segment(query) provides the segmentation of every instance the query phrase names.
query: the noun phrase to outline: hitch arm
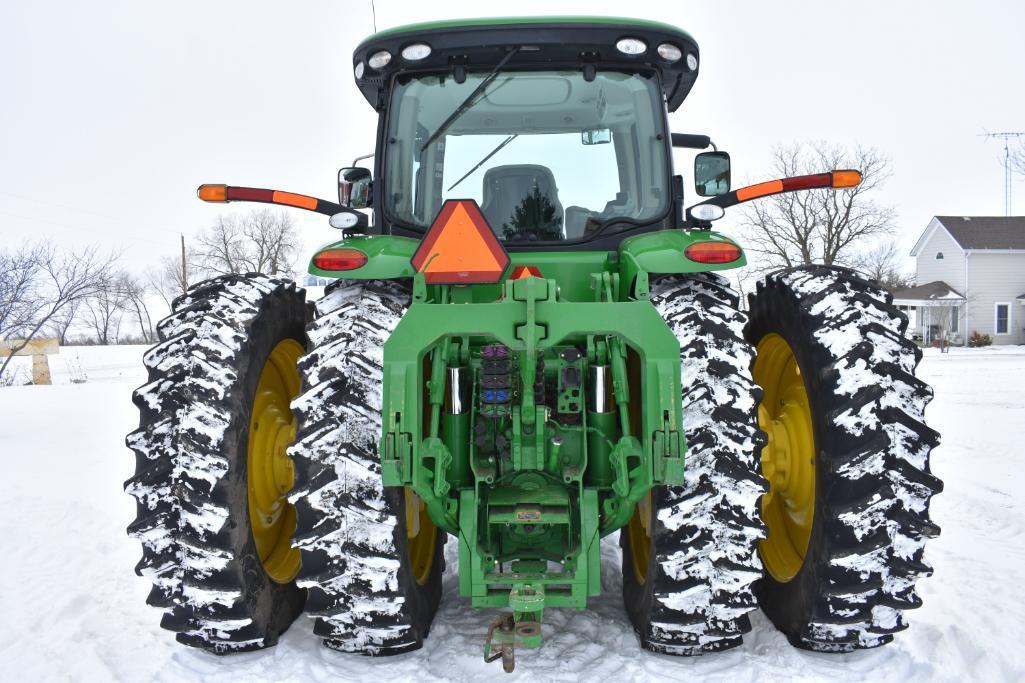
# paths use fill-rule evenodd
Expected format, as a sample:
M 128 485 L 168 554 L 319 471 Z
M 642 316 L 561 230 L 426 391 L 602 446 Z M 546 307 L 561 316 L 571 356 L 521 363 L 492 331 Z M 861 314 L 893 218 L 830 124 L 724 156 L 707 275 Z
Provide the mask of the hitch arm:
M 330 216 L 340 213 L 349 213 L 357 216 L 357 226 L 366 224 L 366 216 L 359 212 L 329 201 L 309 196 L 277 190 L 230 186 L 218 184 L 205 184 L 199 186 L 197 193 L 200 199 L 208 202 L 225 203 L 235 201 L 243 201 L 274 204 L 302 209 Z

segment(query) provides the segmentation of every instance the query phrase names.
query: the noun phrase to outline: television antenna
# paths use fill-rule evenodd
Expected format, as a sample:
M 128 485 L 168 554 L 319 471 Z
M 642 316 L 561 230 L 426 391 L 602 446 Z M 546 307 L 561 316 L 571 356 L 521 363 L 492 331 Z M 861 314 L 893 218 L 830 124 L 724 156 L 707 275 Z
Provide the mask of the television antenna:
M 982 137 L 1000 139 L 1004 141 L 1005 198 L 1005 216 L 1010 216 L 1012 212 L 1012 178 L 1011 161 L 1009 147 L 1009 141 L 1013 139 L 1025 137 L 1025 131 L 1005 131 L 1007 132 L 987 133 L 982 134 Z

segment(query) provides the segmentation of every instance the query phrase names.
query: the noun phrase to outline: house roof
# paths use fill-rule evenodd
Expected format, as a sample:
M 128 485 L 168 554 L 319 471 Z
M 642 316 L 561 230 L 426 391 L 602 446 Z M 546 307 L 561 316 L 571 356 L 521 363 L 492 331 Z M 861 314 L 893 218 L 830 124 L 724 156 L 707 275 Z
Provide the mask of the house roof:
M 944 300 L 959 301 L 965 300 L 964 296 L 942 281 L 934 281 L 929 283 L 908 288 L 897 289 L 892 292 L 893 300 L 934 301 L 939 302 Z
M 1000 217 L 990 216 L 936 216 L 936 220 L 940 222 L 955 241 L 964 249 L 1025 250 L 1025 216 Z

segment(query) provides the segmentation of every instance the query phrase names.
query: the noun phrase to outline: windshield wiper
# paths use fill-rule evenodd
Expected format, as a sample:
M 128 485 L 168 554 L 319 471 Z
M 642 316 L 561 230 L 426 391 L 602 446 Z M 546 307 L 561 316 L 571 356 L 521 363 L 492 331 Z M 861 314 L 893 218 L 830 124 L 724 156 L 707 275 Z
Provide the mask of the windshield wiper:
M 497 77 L 507 62 L 520 50 L 520 46 L 513 46 L 510 50 L 485 77 L 481 82 L 470 94 L 444 121 L 435 132 L 431 134 L 420 149 L 420 157 L 422 158 L 425 151 L 431 144 L 447 131 L 460 116 L 475 105 L 484 91 Z
M 450 191 L 477 170 L 485 163 L 507 145 L 520 135 L 518 134 L 514 134 L 509 136 L 491 151 L 465 174 L 462 176 L 446 190 L 446 192 Z

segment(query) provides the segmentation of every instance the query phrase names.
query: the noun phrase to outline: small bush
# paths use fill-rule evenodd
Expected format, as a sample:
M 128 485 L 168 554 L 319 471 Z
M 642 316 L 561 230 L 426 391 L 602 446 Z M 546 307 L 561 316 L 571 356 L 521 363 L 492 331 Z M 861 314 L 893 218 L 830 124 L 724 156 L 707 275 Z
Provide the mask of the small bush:
M 988 346 L 992 344 L 992 337 L 988 334 L 981 334 L 975 330 L 970 336 L 968 340 L 968 346 L 975 348 Z
M 32 385 L 31 375 L 27 367 L 20 365 L 16 365 L 12 363 L 4 374 L 0 376 L 0 387 Z
M 65 364 L 68 371 L 70 381 L 75 384 L 79 384 L 86 383 L 88 378 L 86 373 L 82 367 L 80 359 L 77 354 L 73 357 L 67 358 L 65 360 Z

